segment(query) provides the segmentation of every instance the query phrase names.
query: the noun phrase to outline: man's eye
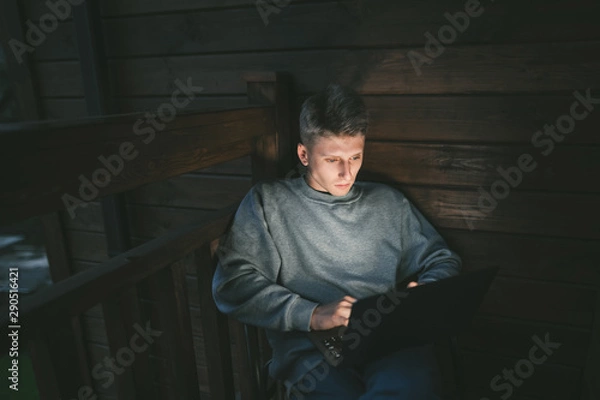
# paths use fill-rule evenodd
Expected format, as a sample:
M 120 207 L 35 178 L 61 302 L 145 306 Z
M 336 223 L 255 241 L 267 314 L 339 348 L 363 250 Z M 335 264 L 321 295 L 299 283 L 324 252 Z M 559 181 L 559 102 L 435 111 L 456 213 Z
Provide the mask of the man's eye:
M 326 162 L 332 163 L 336 161 L 335 159 L 326 159 Z
M 352 157 L 352 160 L 358 160 L 362 157 L 358 155 L 359 156 L 356 156 Z

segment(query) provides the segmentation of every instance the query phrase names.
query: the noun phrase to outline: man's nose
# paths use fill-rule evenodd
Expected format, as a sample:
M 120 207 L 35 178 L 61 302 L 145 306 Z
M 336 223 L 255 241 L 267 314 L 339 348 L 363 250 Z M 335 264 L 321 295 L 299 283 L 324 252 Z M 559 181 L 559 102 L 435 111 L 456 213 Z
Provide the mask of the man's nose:
M 352 167 L 350 163 L 351 162 L 343 162 L 342 165 L 342 167 L 340 171 L 340 177 L 347 179 L 352 178 Z

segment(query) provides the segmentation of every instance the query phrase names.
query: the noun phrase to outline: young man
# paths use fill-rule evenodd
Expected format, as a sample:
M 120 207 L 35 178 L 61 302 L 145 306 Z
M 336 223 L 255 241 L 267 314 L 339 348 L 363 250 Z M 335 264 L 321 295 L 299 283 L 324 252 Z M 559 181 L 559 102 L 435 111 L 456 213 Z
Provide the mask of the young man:
M 266 328 L 273 355 L 270 373 L 276 378 L 284 380 L 291 399 L 438 399 L 435 389 L 436 364 L 430 346 L 409 349 L 394 353 L 359 368 L 329 368 L 306 335 L 308 330 L 322 330 L 348 324 L 353 303 L 358 299 L 394 289 L 396 284 L 413 275 L 419 276 L 409 287 L 457 275 L 461 265 L 460 257 L 448 249 L 444 241 L 431 225 L 399 191 L 382 184 L 354 181 L 363 162 L 365 138 L 368 127 L 367 113 L 361 98 L 352 90 L 331 84 L 326 90 L 307 99 L 303 105 L 300 118 L 301 143 L 298 147 L 298 156 L 307 171 L 299 178 L 260 183 L 254 186 L 241 202 L 230 231 L 218 250 L 219 262 L 213 283 L 213 295 L 219 309 L 245 323 Z

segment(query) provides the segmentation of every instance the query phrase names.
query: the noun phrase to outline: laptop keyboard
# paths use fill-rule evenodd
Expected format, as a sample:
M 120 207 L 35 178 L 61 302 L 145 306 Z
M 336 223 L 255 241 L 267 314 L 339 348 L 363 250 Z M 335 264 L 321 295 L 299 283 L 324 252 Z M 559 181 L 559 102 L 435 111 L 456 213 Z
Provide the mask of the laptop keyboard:
M 325 347 L 333 359 L 338 359 L 341 357 L 342 347 L 343 349 L 342 340 L 342 336 L 331 336 L 331 337 L 323 339 L 322 342 Z

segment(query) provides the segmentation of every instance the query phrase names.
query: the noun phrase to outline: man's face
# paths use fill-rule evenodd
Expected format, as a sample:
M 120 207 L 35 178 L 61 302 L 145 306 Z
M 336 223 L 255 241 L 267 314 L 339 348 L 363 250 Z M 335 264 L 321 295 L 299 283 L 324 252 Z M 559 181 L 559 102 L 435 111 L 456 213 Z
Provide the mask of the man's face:
M 356 176 L 362 165 L 365 140 L 364 134 L 359 136 L 320 137 L 309 147 L 298 143 L 298 155 L 302 163 L 308 167 L 306 178 L 308 184 L 313 188 L 320 191 L 327 192 L 335 196 L 342 196 L 348 193 L 355 181 Z

